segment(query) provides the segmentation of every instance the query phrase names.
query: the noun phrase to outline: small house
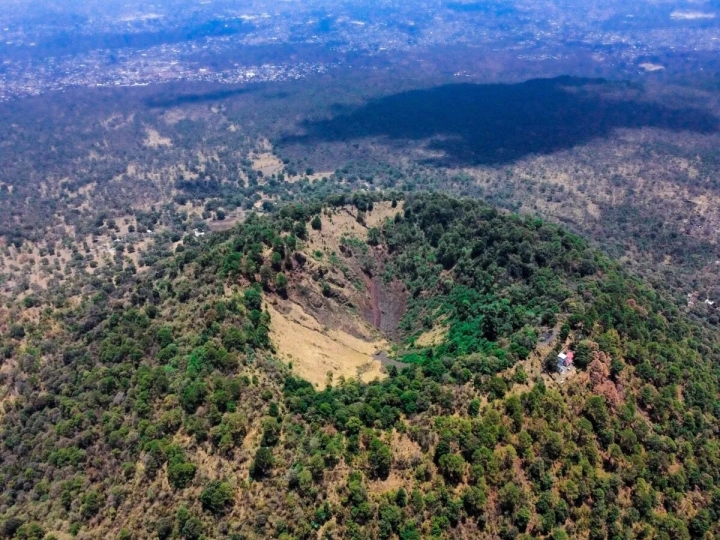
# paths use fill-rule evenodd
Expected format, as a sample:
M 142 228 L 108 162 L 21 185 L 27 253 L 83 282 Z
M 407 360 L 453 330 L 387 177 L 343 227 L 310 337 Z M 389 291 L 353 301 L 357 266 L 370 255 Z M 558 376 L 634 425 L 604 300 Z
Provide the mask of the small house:
M 559 373 L 563 373 L 567 370 L 573 366 L 573 362 L 574 354 L 572 351 L 563 351 L 558 355 L 557 364 L 557 370 Z

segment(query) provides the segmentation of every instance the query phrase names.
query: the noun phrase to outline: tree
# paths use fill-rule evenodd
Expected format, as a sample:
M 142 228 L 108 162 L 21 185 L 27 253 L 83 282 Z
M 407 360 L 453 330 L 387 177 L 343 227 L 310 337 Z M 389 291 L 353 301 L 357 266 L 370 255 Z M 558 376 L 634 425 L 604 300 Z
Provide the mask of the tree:
M 287 286 L 288 282 L 287 279 L 283 273 L 278 273 L 275 277 L 275 288 L 278 294 L 283 297 L 287 297 Z
M 558 361 L 558 355 L 556 351 L 551 350 L 545 357 L 543 361 L 543 367 L 546 372 L 551 373 L 556 373 L 558 369 L 557 367 Z
M 26 334 L 23 326 L 19 324 L 11 324 L 9 330 L 10 336 L 14 339 L 20 339 L 24 338 Z
M 462 498 L 464 507 L 469 516 L 478 517 L 482 515 L 487 499 L 485 491 L 479 487 L 474 486 L 466 489 L 463 494 Z
M 264 447 L 260 447 L 256 453 L 250 471 L 251 477 L 255 479 L 259 479 L 268 475 L 274 464 L 274 457 L 270 448 Z
M 298 221 L 293 227 L 293 234 L 302 240 L 307 240 L 307 229 L 304 223 Z
M 280 439 L 281 426 L 277 418 L 270 417 L 263 422 L 263 433 L 261 442 L 261 446 L 267 447 L 276 446 Z
M 503 378 L 497 376 L 493 376 L 486 382 L 486 388 L 490 398 L 493 399 L 500 399 L 504 396 L 507 391 L 507 384 Z
M 243 301 L 248 311 L 254 311 L 252 310 L 260 311 L 262 308 L 262 296 L 259 290 L 255 288 L 256 286 L 247 289 L 244 293 Z
M 368 236 L 367 243 L 372 246 L 376 246 L 380 244 L 381 239 L 381 235 L 380 230 L 376 227 L 371 227 L 368 231 Z
M 397 531 L 402 521 L 402 510 L 397 506 L 389 504 L 384 504 L 380 506 L 379 525 L 379 536 L 382 538 L 387 538 L 391 537 L 393 533 Z
M 324 473 L 326 466 L 325 460 L 320 453 L 315 453 L 311 458 L 308 464 L 308 468 L 312 475 L 314 482 L 321 482 L 323 479 Z
M 203 509 L 215 515 L 219 515 L 226 512 L 232 504 L 235 498 L 233 491 L 228 483 L 219 480 L 215 480 L 208 483 L 200 495 L 200 499 Z
M 158 330 L 156 336 L 157 341 L 160 348 L 164 348 L 174 342 L 174 338 L 173 333 L 171 327 L 167 325 L 162 325 Z
M 605 427 L 609 421 L 610 416 L 604 398 L 600 396 L 594 395 L 587 399 L 584 409 L 584 413 L 593 424 L 596 429 L 601 429 Z
M 181 461 L 168 464 L 168 470 L 167 474 L 169 483 L 176 489 L 183 489 L 189 486 L 195 475 L 197 467 L 193 463 Z
M 593 358 L 592 351 L 593 353 L 593 348 L 592 343 L 587 340 L 584 340 L 577 344 L 574 349 L 574 365 L 580 369 L 585 369 L 589 365 Z
M 506 512 L 513 512 L 521 506 L 523 499 L 523 493 L 519 487 L 513 482 L 508 482 L 499 490 L 499 500 L 502 510 Z
M 276 251 L 274 251 L 271 255 L 271 266 L 273 270 L 278 271 L 282 268 L 281 267 L 283 259 L 283 255 L 280 253 Z
M 464 458 L 460 454 L 448 453 L 442 456 L 438 461 L 438 466 L 441 473 L 449 482 L 456 484 L 462 480 L 465 470 L 466 463 Z
M 34 522 L 21 526 L 16 532 L 14 538 L 18 540 L 42 540 L 46 537 L 44 528 L 38 523 Z
M 468 415 L 472 417 L 476 417 L 478 415 L 480 408 L 480 402 L 479 400 L 475 398 L 470 401 L 468 405 Z
M 371 474 L 376 478 L 385 479 L 388 477 L 391 468 L 392 460 L 392 454 L 390 448 L 379 439 L 375 437 L 370 444 L 368 460 Z
M 272 269 L 269 265 L 263 264 L 260 269 L 260 276 L 263 287 L 267 288 L 269 285 L 273 277 L 273 273 Z
M 172 535 L 173 531 L 173 523 L 171 519 L 167 518 L 163 518 L 158 521 L 156 525 L 156 530 L 159 540 L 165 540 L 169 539 Z
M 92 490 L 82 496 L 80 512 L 85 519 L 89 519 L 97 514 L 100 510 L 102 506 L 102 497 L 98 491 Z
M 233 351 L 241 351 L 247 341 L 247 337 L 242 330 L 236 327 L 228 327 L 223 330 L 222 339 L 223 346 L 228 350 Z
M 5 520 L 0 527 L 0 534 L 4 538 L 13 538 L 16 532 L 23 524 L 22 520 L 16 517 L 10 517 Z
M 311 222 L 311 226 L 313 230 L 321 230 L 322 226 L 322 223 L 319 215 L 315 215 L 312 220 Z
M 515 513 L 514 520 L 516 525 L 520 531 L 525 531 L 532 517 L 532 513 L 530 509 L 526 507 L 522 507 Z
M 198 518 L 194 517 L 190 517 L 184 524 L 181 528 L 180 532 L 183 539 L 188 540 L 199 540 L 203 535 L 204 531 L 204 527 L 202 523 Z

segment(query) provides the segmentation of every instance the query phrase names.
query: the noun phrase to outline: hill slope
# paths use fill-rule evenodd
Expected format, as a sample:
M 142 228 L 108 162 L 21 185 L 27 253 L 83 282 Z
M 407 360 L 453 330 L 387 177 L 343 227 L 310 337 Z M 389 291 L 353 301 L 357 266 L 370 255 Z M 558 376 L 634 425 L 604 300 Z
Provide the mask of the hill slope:
M 518 538 L 709 538 L 720 532 L 720 453 L 717 439 L 719 346 L 717 336 L 685 319 L 675 305 L 573 235 L 540 221 L 504 214 L 480 202 L 426 194 L 391 203 L 360 194 L 329 198 L 326 203 L 288 206 L 265 218 L 251 214 L 243 223 L 204 242 L 189 234 L 175 251 L 142 274 L 99 275 L 77 301 L 50 296 L 8 307 L 2 329 L 0 494 L 1 534 L 10 538 L 76 537 L 81 538 Z M 577 369 L 560 378 L 545 371 L 562 349 L 574 350 Z M 351 349 L 360 356 L 350 369 L 340 355 Z M 327 347 L 305 355 L 302 347 Z

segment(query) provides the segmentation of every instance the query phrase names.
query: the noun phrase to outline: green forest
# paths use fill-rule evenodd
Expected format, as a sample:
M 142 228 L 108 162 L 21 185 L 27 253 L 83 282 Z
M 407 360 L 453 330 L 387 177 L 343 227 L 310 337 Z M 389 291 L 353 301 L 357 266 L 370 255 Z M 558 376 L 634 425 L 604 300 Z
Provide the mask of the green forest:
M 0 400 L 0 537 L 27 540 L 76 538 L 161 539 L 449 539 L 453 538 L 550 539 L 710 539 L 720 535 L 720 469 L 719 418 L 720 340 L 711 325 L 689 319 L 673 298 L 636 277 L 581 238 L 556 225 L 502 211 L 480 201 L 435 194 L 360 193 L 329 196 L 321 202 L 281 205 L 263 215 L 252 213 L 234 228 L 199 239 L 188 233 L 175 248 L 148 259 L 144 272 L 100 270 L 78 295 L 60 291 L 27 297 L 10 308 L 9 324 L 0 337 L 0 384 L 8 389 Z M 366 246 L 334 254 L 342 263 L 367 251 L 383 262 L 362 270 L 403 284 L 408 303 L 390 354 L 403 366 L 389 365 L 386 378 L 368 383 L 342 378 L 321 389 L 294 375 L 292 365 L 279 361 L 270 334 L 269 299 L 293 297 L 297 284 L 310 273 L 304 248 L 312 231 L 333 226 L 329 214 L 351 206 L 361 222 L 381 200 L 392 201 L 396 214 L 368 230 Z M 576 369 L 563 383 L 553 372 L 558 352 L 573 350 Z M 442 341 L 421 346 L 420 335 L 440 325 L 447 329 Z M 526 362 L 543 350 L 544 374 L 529 375 Z

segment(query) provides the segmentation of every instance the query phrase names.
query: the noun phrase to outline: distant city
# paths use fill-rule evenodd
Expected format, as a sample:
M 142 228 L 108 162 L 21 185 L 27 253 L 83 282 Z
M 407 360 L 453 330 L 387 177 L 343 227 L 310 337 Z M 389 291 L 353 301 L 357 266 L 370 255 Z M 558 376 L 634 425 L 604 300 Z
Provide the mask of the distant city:
M 76 86 L 128 86 L 179 81 L 200 81 L 237 84 L 295 79 L 351 64 L 353 58 L 381 57 L 395 52 L 454 45 L 479 47 L 489 51 L 511 51 L 519 60 L 537 62 L 562 59 L 581 50 L 602 68 L 642 73 L 663 71 L 663 55 L 716 53 L 720 47 L 720 30 L 715 10 L 700 4 L 681 3 L 659 6 L 649 3 L 593 2 L 581 9 L 568 6 L 560 13 L 553 2 L 524 0 L 516 2 L 426 2 L 421 9 L 404 7 L 402 2 L 385 2 L 350 6 L 339 5 L 331 12 L 312 1 L 283 3 L 271 8 L 265 3 L 249 3 L 241 9 L 223 2 L 193 4 L 179 2 L 174 10 L 151 5 L 131 5 L 105 10 L 98 4 L 89 13 L 59 12 L 35 19 L 16 16 L 10 6 L 0 9 L 0 101 Z

